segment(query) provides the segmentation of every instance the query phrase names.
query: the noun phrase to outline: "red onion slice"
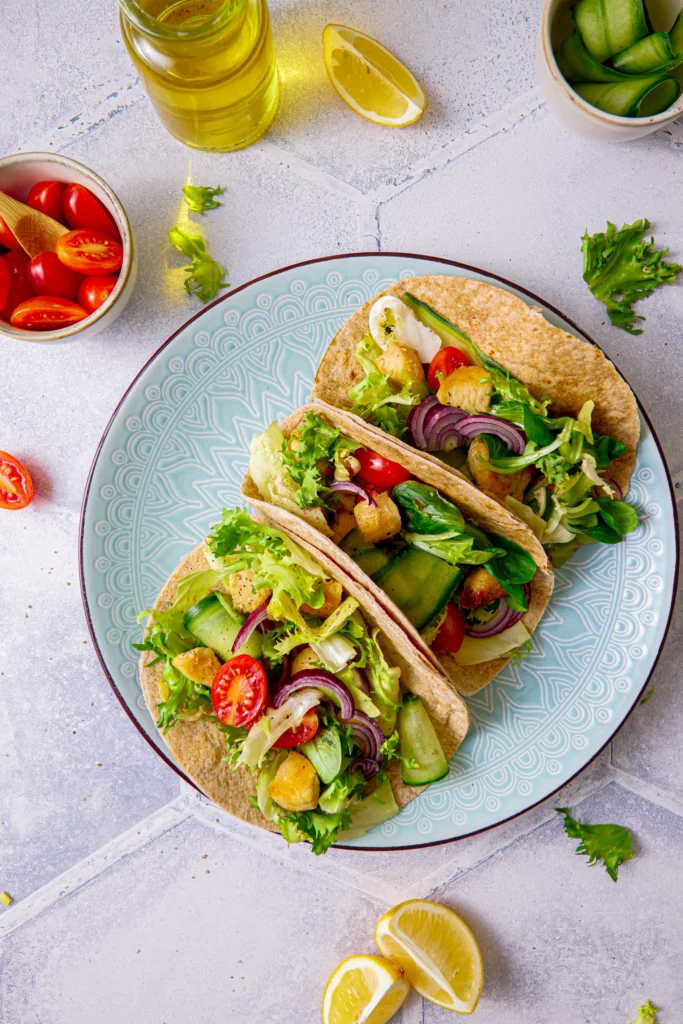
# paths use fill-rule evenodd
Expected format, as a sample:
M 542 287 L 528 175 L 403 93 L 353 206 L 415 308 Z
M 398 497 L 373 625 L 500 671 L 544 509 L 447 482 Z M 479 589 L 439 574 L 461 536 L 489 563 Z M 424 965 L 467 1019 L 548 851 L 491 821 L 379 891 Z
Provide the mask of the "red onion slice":
M 623 494 L 617 482 L 612 479 L 609 479 L 604 482 L 610 487 L 611 487 L 614 493 L 614 500 L 621 501 L 623 498 Z M 595 493 L 602 489 L 597 487 L 593 487 L 593 493 L 595 497 L 604 497 L 609 496 L 604 493 Z
M 412 409 L 407 420 L 407 424 L 413 438 L 415 446 L 423 450 L 427 450 L 427 445 L 424 434 L 424 421 L 427 414 L 432 408 L 440 405 L 436 395 L 430 395 L 419 404 Z
M 343 720 L 351 720 L 357 713 L 351 695 L 346 686 L 331 673 L 323 669 L 311 669 L 295 673 L 288 681 L 278 686 L 271 699 L 272 706 L 278 709 L 296 690 L 313 687 L 321 691 L 323 696 L 334 701 L 341 708 L 341 716 Z
M 362 712 L 355 710 L 353 716 L 344 723 L 351 726 L 353 737 L 359 744 L 363 758 L 381 762 L 383 756 L 380 751 L 384 740 L 384 736 L 380 727 L 375 721 Z
M 256 609 L 248 616 L 236 636 L 231 649 L 234 654 L 247 642 L 252 633 L 267 617 L 267 612 L 270 599 L 269 597 Z
M 503 419 L 485 414 L 467 416 L 458 423 L 458 430 L 468 441 L 481 434 L 489 434 L 499 437 L 515 455 L 522 455 L 526 445 L 525 435 L 513 424 Z
M 353 760 L 348 767 L 348 771 L 353 772 L 359 770 L 363 772 L 366 781 L 368 781 L 376 775 L 380 770 L 382 763 L 370 758 L 360 757 Z
M 491 619 L 484 623 L 478 624 L 470 627 L 466 627 L 465 633 L 472 638 L 488 638 L 497 635 L 513 625 L 521 619 L 523 613 L 515 611 L 508 605 L 505 599 L 501 598 L 499 608 Z
M 366 488 L 359 484 L 352 481 L 336 481 L 328 487 L 328 491 L 345 491 L 355 493 L 364 500 L 371 506 L 376 506 L 376 502 L 373 496 Z
M 441 451 L 467 444 L 467 440 L 459 431 L 459 423 L 468 417 L 463 409 L 441 405 L 430 408 L 425 416 L 423 430 L 428 451 Z

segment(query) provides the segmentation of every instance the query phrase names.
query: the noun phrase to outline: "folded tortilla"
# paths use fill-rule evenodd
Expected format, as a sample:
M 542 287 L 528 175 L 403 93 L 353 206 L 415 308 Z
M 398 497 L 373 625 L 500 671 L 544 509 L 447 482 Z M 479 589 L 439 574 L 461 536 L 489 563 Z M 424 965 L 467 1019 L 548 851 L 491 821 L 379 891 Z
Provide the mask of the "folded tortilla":
M 315 412 L 355 441 L 400 464 L 415 478 L 436 488 L 459 507 L 466 519 L 488 533 L 497 533 L 519 544 L 533 557 L 538 568 L 530 586 L 529 608 L 521 619 L 529 633 L 533 632 L 551 596 L 554 580 L 544 548 L 528 527 L 497 502 L 480 491 L 460 474 L 454 475 L 440 460 L 428 460 L 415 449 L 402 445 L 356 416 L 320 402 L 305 406 L 289 416 L 280 426 L 285 437 L 289 437 L 309 411 Z M 472 666 L 459 666 L 450 653 L 432 650 L 412 624 L 377 584 L 336 544 L 294 513 L 263 499 L 251 476 L 248 472 L 242 483 L 242 493 L 252 506 L 279 527 L 300 539 L 304 538 L 340 566 L 348 576 L 362 586 L 397 622 L 413 644 L 432 665 L 448 676 L 460 693 L 467 695 L 475 693 L 490 682 L 508 662 L 510 658 L 500 658 Z
M 278 527 L 316 558 L 329 576 L 342 583 L 347 594 L 358 600 L 367 624 L 380 629 L 378 640 L 388 663 L 401 669 L 400 681 L 402 688 L 420 697 L 434 725 L 446 758 L 450 759 L 466 735 L 469 723 L 469 715 L 466 705 L 444 677 L 410 642 L 403 632 L 372 595 L 304 537 L 278 522 Z M 226 752 L 225 739 L 214 722 L 201 719 L 197 721 L 179 721 L 162 736 L 181 769 L 209 799 L 231 814 L 251 824 L 277 832 L 278 828 L 250 804 L 256 792 L 256 779 L 244 765 L 231 770 L 223 759 Z M 156 610 L 166 610 L 176 598 L 178 581 L 188 574 L 210 568 L 201 544 L 186 556 L 164 586 L 154 606 Z M 153 665 L 154 652 L 144 651 L 140 660 L 140 678 L 145 701 L 155 723 L 158 718 L 159 690 L 162 668 L 160 663 Z M 425 787 L 406 786 L 402 781 L 399 763 L 393 759 L 388 766 L 389 779 L 398 805 L 403 806 L 418 795 Z
M 635 396 L 616 368 L 600 349 L 549 323 L 539 310 L 507 291 L 475 280 L 454 276 L 428 275 L 401 280 L 367 302 L 342 325 L 325 353 L 318 369 L 311 395 L 341 409 L 350 410 L 349 389 L 366 376 L 356 357 L 356 346 L 368 331 L 369 311 L 378 297 L 409 292 L 461 329 L 488 355 L 528 388 L 537 399 L 549 398 L 554 415 L 576 417 L 585 401 L 592 399 L 595 404 L 591 425 L 597 433 L 610 435 L 625 444 L 628 450 L 610 465 L 608 475 L 626 495 L 640 432 L 640 424 Z M 421 452 L 422 457 L 433 463 L 445 465 L 432 454 Z M 404 442 L 393 438 L 393 443 L 407 450 L 414 450 Z M 457 470 L 448 468 L 447 473 L 460 475 Z

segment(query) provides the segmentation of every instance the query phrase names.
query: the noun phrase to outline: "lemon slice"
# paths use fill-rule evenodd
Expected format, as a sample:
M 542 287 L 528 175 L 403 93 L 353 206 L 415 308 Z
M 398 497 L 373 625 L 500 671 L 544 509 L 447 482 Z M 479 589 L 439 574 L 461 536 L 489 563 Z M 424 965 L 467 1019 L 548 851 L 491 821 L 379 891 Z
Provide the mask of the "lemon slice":
M 322 1014 L 323 1024 L 385 1024 L 400 1008 L 409 992 L 409 986 L 403 977 L 402 970 L 386 960 L 372 955 L 357 955 L 344 960 L 331 975 L 324 990 Z
M 343 25 L 327 24 L 323 31 L 323 47 L 326 70 L 333 86 L 343 101 L 357 113 L 374 123 L 394 127 L 403 127 L 416 121 L 426 109 L 426 99 L 423 89 L 410 71 L 384 46 L 369 36 Z
M 389 911 L 378 921 L 375 931 L 376 944 L 383 955 L 404 969 L 406 977 L 412 986 L 425 998 L 439 1006 L 458 1013 L 471 1014 L 475 1009 L 483 988 L 484 972 L 480 950 L 472 933 L 465 923 L 452 911 L 431 901 L 412 900 L 400 904 Z

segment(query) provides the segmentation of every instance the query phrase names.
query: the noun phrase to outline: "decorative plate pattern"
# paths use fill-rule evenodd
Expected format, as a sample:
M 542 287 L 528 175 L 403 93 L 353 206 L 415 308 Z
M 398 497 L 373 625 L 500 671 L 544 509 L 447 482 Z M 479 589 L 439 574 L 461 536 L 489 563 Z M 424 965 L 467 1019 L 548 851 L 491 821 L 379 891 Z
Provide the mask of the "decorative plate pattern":
M 316 366 L 335 331 L 352 311 L 396 278 L 428 273 L 455 273 L 501 285 L 495 277 L 441 261 L 401 255 L 373 254 L 313 262 L 281 271 L 230 294 L 186 325 L 156 354 L 125 395 L 103 439 L 91 473 L 82 519 L 82 582 L 93 638 L 108 676 L 134 720 L 156 748 L 171 759 L 144 705 L 137 676 L 137 655 L 130 645 L 139 638 L 138 611 L 150 607 L 169 574 L 219 517 L 222 506 L 240 503 L 239 485 L 247 466 L 249 438 L 307 401 Z M 450 840 L 493 825 L 524 810 L 553 792 L 589 762 L 623 722 L 650 675 L 666 632 L 675 582 L 676 525 L 667 470 L 655 438 L 645 421 L 630 497 L 644 517 L 638 530 L 619 546 L 586 547 L 557 574 L 556 589 L 527 659 L 509 667 L 470 701 L 472 730 L 452 761 L 450 775 L 404 808 L 396 818 L 350 845 L 387 849 Z M 579 335 L 575 328 L 537 298 L 505 284 L 508 289 L 541 307 L 550 321 Z

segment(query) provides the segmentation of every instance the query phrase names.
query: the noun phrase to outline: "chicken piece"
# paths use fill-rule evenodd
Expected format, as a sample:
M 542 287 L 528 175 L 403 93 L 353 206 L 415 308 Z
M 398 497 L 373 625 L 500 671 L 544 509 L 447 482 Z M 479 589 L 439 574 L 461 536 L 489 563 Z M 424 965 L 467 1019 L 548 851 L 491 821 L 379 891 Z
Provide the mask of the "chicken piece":
M 270 599 L 273 591 L 269 588 L 254 589 L 254 574 L 249 568 L 230 575 L 228 579 L 231 599 L 235 610 L 248 614 L 255 610 L 265 601 Z
M 460 596 L 460 606 L 464 609 L 474 609 L 488 605 L 505 594 L 505 590 L 482 565 L 471 570 L 466 576 Z
M 486 370 L 476 365 L 469 365 L 456 368 L 442 382 L 437 393 L 438 401 L 445 405 L 459 408 L 470 414 L 476 414 L 487 413 L 490 405 L 491 391 L 491 379 Z
M 481 490 L 503 503 L 508 495 L 522 501 L 526 490 L 534 476 L 536 471 L 532 465 L 512 474 L 500 474 L 488 469 L 479 459 L 489 459 L 489 451 L 485 440 L 481 437 L 475 437 L 468 450 L 467 463 L 475 483 Z
M 300 610 L 304 613 L 317 616 L 324 620 L 341 605 L 343 588 L 341 583 L 335 581 L 331 581 L 322 585 L 324 600 L 322 606 L 316 609 L 306 604 L 302 604 Z
M 424 382 L 425 378 L 424 370 L 416 350 L 393 342 L 376 360 L 376 364 L 381 373 L 387 375 L 391 383 L 401 387 L 407 384 L 414 384 L 418 385 Z
M 343 509 L 338 512 L 332 526 L 332 539 L 336 544 L 340 544 L 344 537 L 356 527 L 356 520 L 353 511 Z
M 282 763 L 268 789 L 268 793 L 275 802 L 286 810 L 293 811 L 313 810 L 317 805 L 320 793 L 320 782 L 317 772 L 309 760 L 302 754 L 293 750 Z
M 297 650 L 291 664 L 291 675 L 303 671 L 321 668 L 321 663 L 318 656 L 309 645 L 305 645 Z
M 214 677 L 222 665 L 213 650 L 207 647 L 199 647 L 177 655 L 172 662 L 173 667 L 177 669 L 193 682 L 204 686 L 211 687 Z
M 401 519 L 399 509 L 388 493 L 375 494 L 376 505 L 372 506 L 365 500 L 358 502 L 354 509 L 354 513 L 357 525 L 366 540 L 370 543 L 377 543 L 399 533 L 401 529 Z

